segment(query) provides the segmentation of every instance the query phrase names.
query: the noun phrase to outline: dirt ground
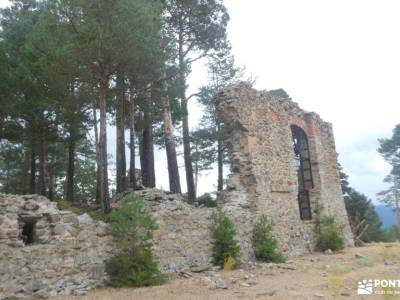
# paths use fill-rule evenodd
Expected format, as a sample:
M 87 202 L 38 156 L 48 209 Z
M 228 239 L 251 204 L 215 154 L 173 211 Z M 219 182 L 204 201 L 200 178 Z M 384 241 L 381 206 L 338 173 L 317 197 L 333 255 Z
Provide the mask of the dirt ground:
M 94 290 L 83 296 L 61 296 L 54 299 L 61 300 L 71 299 L 82 300 L 103 300 L 116 299 L 149 300 L 160 299 L 165 300 L 186 299 L 190 300 L 211 299 L 221 300 L 246 299 L 309 299 L 400 299 L 400 287 L 382 289 L 381 287 L 374 288 L 373 295 L 357 295 L 358 282 L 367 279 L 400 280 L 400 244 L 373 244 L 360 248 L 348 248 L 341 252 L 330 255 L 319 253 L 310 254 L 305 256 L 292 258 L 285 264 L 259 264 L 243 269 L 227 272 L 210 272 L 186 274 L 187 279 L 182 276 L 176 276 L 163 286 L 132 289 L 117 289 L 107 288 Z M 220 287 L 216 289 L 216 281 Z

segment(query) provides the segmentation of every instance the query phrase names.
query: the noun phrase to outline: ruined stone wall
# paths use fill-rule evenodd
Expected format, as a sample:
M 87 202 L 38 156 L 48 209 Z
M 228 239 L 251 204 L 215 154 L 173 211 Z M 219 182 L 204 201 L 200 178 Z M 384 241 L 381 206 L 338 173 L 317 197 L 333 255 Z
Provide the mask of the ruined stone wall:
M 113 242 L 106 224 L 102 222 L 95 222 L 86 214 L 79 216 L 67 211 L 59 211 L 54 203 L 38 195 L 22 196 L 0 195 L 0 299 L 45 298 L 59 294 L 83 293 L 90 289 L 103 284 L 105 276 L 104 269 L 104 262 L 113 252 Z
M 105 260 L 117 252 L 108 225 L 103 222 L 95 222 L 88 214 L 78 215 L 71 212 L 58 210 L 56 203 L 37 195 L 20 196 L 8 195 L 0 195 L 0 300 L 8 297 L 23 298 L 45 298 L 61 294 L 79 294 L 103 285 L 106 278 L 105 267 Z M 159 225 L 154 234 L 154 253 L 158 261 L 160 270 L 165 273 L 179 272 L 185 270 L 200 270 L 210 268 L 212 259 L 211 216 L 215 209 L 195 207 L 186 203 L 181 195 L 170 194 L 154 189 L 147 189 L 136 192 L 143 198 L 145 206 Z M 33 224 L 33 243 L 28 243 L 24 224 Z
M 175 194 L 170 194 L 154 189 L 148 189 L 137 192 L 143 199 L 147 208 L 158 224 L 158 228 L 154 234 L 154 253 L 158 260 L 160 270 L 166 273 L 178 272 L 185 270 L 191 270 L 201 269 L 211 265 L 212 255 L 212 241 L 210 229 L 212 222 L 212 215 L 215 209 L 203 207 L 204 208 L 195 207 L 186 203 L 181 195 Z
M 319 151 L 321 159 L 319 164 L 321 176 L 321 181 L 320 196 L 322 200 L 321 202 L 323 207 L 322 213 L 329 216 L 334 216 L 342 224 L 348 224 L 348 218 L 345 207 L 344 201 L 336 201 L 343 198 L 342 190 L 338 187 L 338 182 L 340 185 L 340 175 L 337 166 L 337 154 L 335 148 L 335 143 L 331 124 L 328 123 L 320 129 L 321 137 L 321 148 Z M 349 231 L 348 225 L 345 232 L 348 234 L 346 236 L 349 241 L 353 238 Z
M 294 166 L 295 155 L 293 149 L 293 141 L 291 125 L 295 125 L 303 129 L 308 138 L 314 186 L 309 192 L 312 211 L 319 205 L 323 207 L 322 214 L 333 216 L 345 226 L 345 234 L 349 244 L 353 243 L 344 204 L 337 167 L 337 158 L 331 125 L 323 121 L 317 114 L 304 111 L 295 103 L 289 99 L 274 98 L 270 93 L 253 89 L 247 83 L 240 83 L 231 86 L 221 92 L 218 98 L 218 109 L 220 116 L 229 129 L 228 142 L 230 149 L 232 173 L 228 180 L 227 189 L 220 197 L 220 202 L 224 208 L 236 221 L 243 250 L 250 258 L 252 254 L 249 233 L 256 218 L 261 214 L 267 215 L 274 225 L 274 232 L 278 240 L 281 250 L 290 255 L 313 251 L 315 244 L 314 220 L 316 216 L 313 211 L 313 220 L 301 220 L 297 198 L 298 188 L 297 172 Z

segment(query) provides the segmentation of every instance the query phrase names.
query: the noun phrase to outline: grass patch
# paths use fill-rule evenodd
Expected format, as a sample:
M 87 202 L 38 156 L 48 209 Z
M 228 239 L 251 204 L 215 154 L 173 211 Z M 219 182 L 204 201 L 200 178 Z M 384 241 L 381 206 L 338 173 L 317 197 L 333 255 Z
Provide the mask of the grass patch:
M 382 254 L 384 261 L 385 262 L 393 264 L 398 264 L 400 261 L 399 247 L 391 247 L 385 246 L 383 250 Z
M 59 200 L 57 203 L 58 209 L 61 210 L 67 210 L 72 212 L 76 214 L 80 214 L 82 211 L 80 206 L 72 204 L 71 202 L 64 200 Z
M 364 257 L 363 257 L 359 259 L 357 259 L 357 265 L 363 267 L 372 267 L 376 264 L 375 263 L 371 257 L 366 257 L 368 256 Z
M 335 275 L 343 274 L 348 272 L 349 270 L 348 266 L 346 266 L 343 262 L 339 261 L 334 261 L 328 265 L 325 266 L 325 269 L 329 272 Z
M 108 214 L 104 214 L 102 211 L 98 210 L 91 210 L 93 211 L 89 211 L 88 213 L 91 217 L 93 220 L 98 221 L 109 222 L 109 216 Z
M 333 299 L 339 299 L 340 297 L 340 292 L 343 287 L 343 279 L 340 277 L 336 275 L 335 275 L 328 277 L 329 286 L 331 293 Z

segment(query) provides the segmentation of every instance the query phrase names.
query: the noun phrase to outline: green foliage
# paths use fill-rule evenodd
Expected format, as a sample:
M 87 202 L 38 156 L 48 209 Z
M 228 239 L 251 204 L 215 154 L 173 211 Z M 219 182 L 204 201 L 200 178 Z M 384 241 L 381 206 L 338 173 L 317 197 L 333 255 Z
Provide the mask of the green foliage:
M 322 217 L 319 221 L 317 225 L 318 226 L 317 231 L 318 235 L 317 242 L 317 248 L 322 251 L 329 249 L 333 251 L 337 251 L 343 249 L 345 245 L 344 241 L 343 232 L 343 227 L 337 223 L 333 217 Z
M 239 260 L 240 256 L 240 247 L 237 240 L 235 240 L 235 236 L 236 232 L 234 224 L 222 210 L 219 210 L 213 214 L 213 219 L 212 236 L 214 240 L 213 253 L 213 260 L 214 264 L 223 267 L 225 262 L 228 258 L 236 260 L 235 267 L 241 262 Z
M 272 236 L 272 223 L 263 214 L 257 221 L 253 229 L 252 236 L 252 243 L 256 259 L 265 262 L 273 262 L 277 263 L 284 262 L 285 258 L 282 253 L 278 251 L 277 247 L 277 243 L 276 239 Z
M 383 157 L 386 161 L 392 165 L 395 175 L 400 175 L 400 124 L 397 124 L 393 130 L 393 134 L 391 138 L 383 139 L 379 139 L 380 145 L 378 151 Z
M 24 170 L 27 164 L 27 155 L 24 151 L 22 145 L 7 143 L 9 142 L 2 142 L 0 145 L 0 192 L 4 193 L 17 194 L 22 194 L 27 192 L 26 187 L 27 187 L 28 175 Z
M 75 159 L 74 188 L 75 193 L 74 198 L 77 202 L 84 203 L 88 204 L 93 203 L 96 197 L 96 180 L 94 180 L 96 177 L 96 162 L 92 157 L 93 155 L 90 151 L 90 149 L 78 149 L 81 154 L 86 154 L 84 159 Z
M 400 239 L 400 172 L 400 124 L 397 124 L 393 130 L 393 134 L 391 138 L 387 139 L 379 139 L 380 145 L 378 151 L 383 157 L 392 167 L 391 171 L 383 181 L 390 184 L 389 188 L 383 191 L 378 194 L 380 201 L 393 208 L 396 214 L 397 224 L 396 231 L 397 239 Z
M 89 211 L 88 213 L 93 220 L 98 221 L 109 222 L 109 214 L 106 214 L 104 213 L 100 210 L 91 210 L 93 211 Z
M 199 128 L 192 132 L 191 137 L 191 143 L 192 147 L 191 156 L 193 161 L 194 167 L 194 172 L 197 173 L 207 170 L 211 170 L 217 158 L 217 151 L 215 141 L 215 136 L 216 132 L 215 128 Z
M 198 205 L 202 205 L 206 207 L 216 207 L 217 205 L 216 200 L 212 198 L 211 194 L 207 193 L 206 193 L 199 197 L 198 197 L 196 201 L 197 201 Z
M 63 200 L 59 200 L 57 203 L 58 207 L 58 209 L 63 210 L 67 210 L 72 212 L 76 214 L 80 214 L 81 212 L 81 208 L 78 206 L 74 205 L 67 201 Z
M 202 1 L 190 0 L 183 1 L 179 0 L 165 0 L 166 7 L 165 22 L 165 28 L 168 36 L 176 43 L 182 43 L 182 45 L 192 45 L 185 53 L 185 62 L 186 68 L 190 68 L 191 59 L 190 58 L 192 53 L 203 54 L 208 52 L 208 51 L 221 48 L 226 38 L 226 30 L 229 19 L 229 15 L 226 8 L 221 0 Z
M 344 197 L 345 205 L 346 209 L 352 229 L 354 231 L 358 224 L 363 220 L 368 224 L 368 228 L 360 238 L 363 242 L 381 241 L 385 241 L 387 238 L 378 215 L 370 199 L 368 199 L 365 195 L 360 193 L 351 187 L 350 186 L 348 180 L 348 175 L 344 173 L 341 166 L 339 165 L 341 184 Z M 354 235 L 358 235 L 358 232 L 352 232 Z
M 355 225 L 364 219 L 368 225 L 368 229 L 360 238 L 365 242 L 378 241 L 382 241 L 382 237 L 383 231 L 381 222 L 370 199 L 369 199 L 364 195 L 351 188 L 350 188 L 348 193 L 344 197 L 346 209 L 350 220 L 350 223 Z
M 382 230 L 381 239 L 382 242 L 390 243 L 391 242 L 395 242 L 397 239 L 397 229 L 396 225 L 391 226 L 393 227 L 387 228 Z
M 277 90 L 273 90 L 269 91 L 274 97 L 284 99 L 290 99 L 290 97 L 284 89 L 275 89 Z
M 0 143 L 0 167 L 0 190 L 12 193 L 39 192 L 57 200 L 65 196 L 70 201 L 89 204 L 98 196 L 103 204 L 109 204 L 107 180 L 106 126 L 101 126 L 96 146 L 90 129 L 94 127 L 94 119 L 99 118 L 102 124 L 108 123 L 113 116 L 117 73 L 123 77 L 126 88 L 125 94 L 134 95 L 137 116 L 134 126 L 139 133 L 143 128 L 140 124 L 144 106 L 149 104 L 153 113 L 152 119 L 146 121 L 159 128 L 163 111 L 159 100 L 161 87 L 166 83 L 175 125 L 187 112 L 186 79 L 190 72 L 191 63 L 222 48 L 226 41 L 226 30 L 229 16 L 222 0 L 198 1 L 99 0 L 95 2 L 84 0 L 12 0 L 9 7 L 0 10 Z M 144 95 L 150 85 L 152 89 L 150 102 Z M 103 175 L 97 177 L 95 159 Z M 101 178 L 101 185 L 96 186 L 96 178 Z M 96 194 L 96 189 L 101 186 L 103 192 Z M 11 143 L 6 150 L 1 146 L 6 143 Z M 97 145 L 100 155 L 93 155 Z M 126 122 L 130 117 L 127 112 L 124 117 Z M 80 146 L 89 145 L 85 150 Z
M 142 201 L 136 194 L 130 194 L 121 199 L 121 206 L 110 213 L 108 219 L 111 225 L 113 235 L 117 243 L 118 249 L 118 254 L 106 262 L 106 270 L 110 277 L 109 284 L 116 287 L 125 286 L 130 286 L 134 287 L 156 285 L 164 283 L 166 280 L 165 276 L 160 273 L 156 262 L 152 253 L 152 246 L 153 232 L 157 227 L 155 221 L 146 211 Z
M 235 66 L 235 61 L 231 51 L 231 46 L 226 42 L 218 51 L 209 56 L 208 67 L 208 83 L 199 89 L 199 96 L 198 100 L 204 109 L 204 114 L 201 120 L 201 126 L 196 129 L 192 134 L 192 155 L 195 166 L 199 171 L 211 169 L 213 165 L 218 159 L 218 143 L 223 149 L 223 153 L 221 158 L 223 163 L 227 163 L 226 156 L 227 148 L 223 143 L 227 136 L 227 129 L 217 117 L 216 106 L 215 100 L 218 93 L 228 85 L 238 80 L 243 76 L 243 69 Z

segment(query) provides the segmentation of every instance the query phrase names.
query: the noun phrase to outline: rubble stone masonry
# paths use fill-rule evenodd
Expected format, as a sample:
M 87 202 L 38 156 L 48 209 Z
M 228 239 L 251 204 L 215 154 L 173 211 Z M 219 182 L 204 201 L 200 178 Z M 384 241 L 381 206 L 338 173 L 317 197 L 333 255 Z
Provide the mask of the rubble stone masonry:
M 106 223 L 93 221 L 89 215 L 85 214 L 78 216 L 71 212 L 57 210 L 57 203 L 36 195 L 19 196 L 9 195 L 0 195 L 0 299 L 45 298 L 61 294 L 81 294 L 94 287 L 103 285 L 105 277 L 104 262 L 114 251 L 114 244 Z
M 297 255 L 314 250 L 316 241 L 315 227 L 316 209 L 320 208 L 321 216 L 333 216 L 337 222 L 343 225 L 347 244 L 352 246 L 353 240 L 344 203 L 340 182 L 334 138 L 331 124 L 323 121 L 316 113 L 303 111 L 292 99 L 274 98 L 270 92 L 254 90 L 249 84 L 242 82 L 228 87 L 219 94 L 217 101 L 219 115 L 228 128 L 228 145 L 230 150 L 231 170 L 226 189 L 220 196 L 220 203 L 235 220 L 245 255 L 252 256 L 250 241 L 252 225 L 259 215 L 264 214 L 273 222 L 275 235 L 281 250 L 290 255 Z M 298 197 L 299 187 L 298 172 L 294 163 L 295 159 L 293 136 L 291 126 L 296 126 L 302 129 L 308 140 L 309 161 L 312 171 L 313 187 L 309 189 L 311 220 L 301 220 Z

